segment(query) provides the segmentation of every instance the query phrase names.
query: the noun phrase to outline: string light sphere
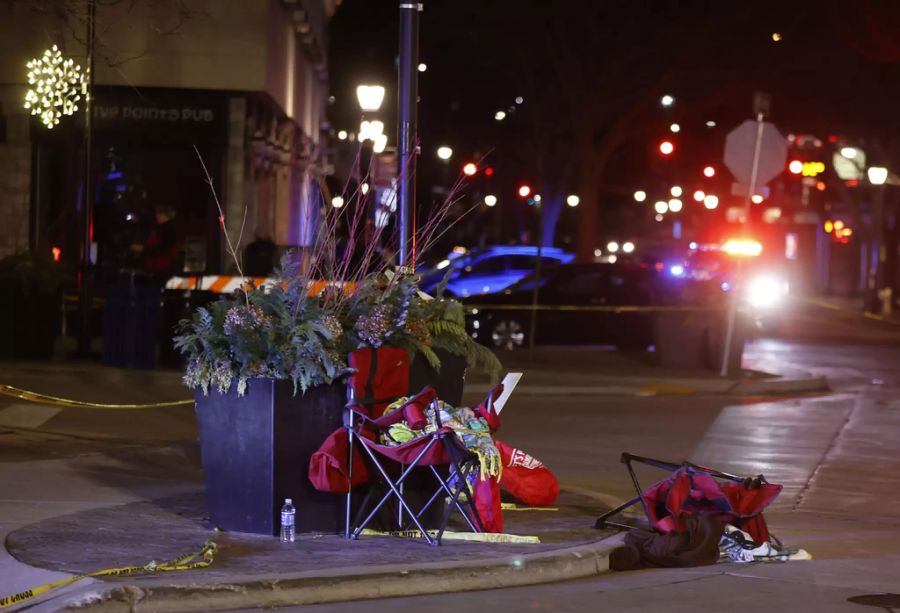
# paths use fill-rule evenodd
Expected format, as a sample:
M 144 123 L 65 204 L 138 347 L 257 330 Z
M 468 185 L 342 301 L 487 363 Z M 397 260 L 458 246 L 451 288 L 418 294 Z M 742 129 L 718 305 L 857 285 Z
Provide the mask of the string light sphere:
M 71 59 L 64 59 L 58 47 L 54 45 L 40 57 L 30 60 L 27 64 L 28 71 L 27 78 L 30 87 L 25 96 L 24 108 L 30 111 L 32 115 L 39 116 L 46 127 L 51 129 L 59 124 L 61 116 L 74 114 L 78 109 L 77 102 L 87 95 L 87 86 L 85 76 L 80 66 Z

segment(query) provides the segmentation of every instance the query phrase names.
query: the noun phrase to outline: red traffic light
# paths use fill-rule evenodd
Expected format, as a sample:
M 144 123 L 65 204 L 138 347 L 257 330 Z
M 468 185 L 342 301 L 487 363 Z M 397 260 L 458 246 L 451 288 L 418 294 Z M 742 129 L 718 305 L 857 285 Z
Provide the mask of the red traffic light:
M 658 149 L 661 155 L 667 156 L 671 155 L 674 151 L 675 147 L 671 140 L 663 140 L 659 145 Z
M 492 167 L 488 167 L 484 170 L 484 174 L 487 176 L 491 176 L 494 174 L 494 170 Z
M 518 189 L 518 195 L 522 198 L 527 198 L 531 193 L 531 187 L 526 184 L 522 184 Z
M 476 163 L 468 162 L 463 167 L 463 173 L 468 176 L 472 176 L 476 173 L 478 169 Z

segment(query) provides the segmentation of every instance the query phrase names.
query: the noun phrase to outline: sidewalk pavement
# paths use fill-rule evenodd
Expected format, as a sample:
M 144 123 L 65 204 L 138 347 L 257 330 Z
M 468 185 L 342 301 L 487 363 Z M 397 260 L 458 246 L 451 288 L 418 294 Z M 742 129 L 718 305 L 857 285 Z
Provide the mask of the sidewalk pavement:
M 196 464 L 194 417 L 190 407 L 138 410 L 67 409 L 0 397 L 0 432 L 15 443 L 23 436 L 45 437 L 35 445 L 20 447 L 22 453 L 38 453 L 37 462 L 27 462 L 28 478 L 11 504 L 15 520 L 0 525 L 0 534 L 8 532 L 7 546 L 20 563 L 0 551 L 0 565 L 15 584 L 0 581 L 0 595 L 32 586 L 34 577 L 49 581 L 69 573 L 166 559 L 199 548 L 211 532 L 202 522 L 202 485 Z M 92 579 L 61 589 L 46 607 L 39 605 L 33 611 L 58 610 L 62 599 L 106 610 L 128 610 L 138 600 L 149 610 L 187 611 L 188 603 L 197 603 L 198 610 L 240 606 L 276 606 L 295 603 L 512 586 L 590 576 L 607 570 L 607 555 L 615 543 L 592 529 L 594 517 L 619 501 L 612 499 L 582 499 L 571 490 L 562 497 L 559 511 L 508 511 L 507 532 L 540 536 L 542 545 L 483 545 L 449 542 L 438 551 L 421 544 L 375 536 L 350 544 L 333 537 L 302 538 L 288 558 L 280 558 L 277 540 L 219 534 L 221 552 L 212 568 L 145 578 Z M 629 394 L 635 397 L 685 393 L 727 394 L 771 378 L 751 371 L 742 378 L 724 381 L 708 374 L 664 371 L 633 358 L 591 348 L 539 348 L 531 362 L 525 352 L 504 357 L 507 370 L 522 370 L 527 374 L 516 396 L 537 396 L 547 393 L 570 396 Z M 103 403 L 146 403 L 189 398 L 176 371 L 126 371 L 91 363 L 8 364 L 1 382 L 56 396 Z M 71 463 L 44 462 L 60 445 L 85 446 L 74 470 Z M 187 454 L 174 490 L 162 480 L 171 480 L 172 458 L 159 459 L 167 453 Z M 38 503 L 46 486 L 66 492 L 53 509 Z M 123 463 L 121 454 L 164 442 L 166 447 L 146 448 L 137 474 L 133 457 Z M 104 440 L 127 451 L 90 451 L 88 441 Z M 469 399 L 488 381 L 475 375 L 470 378 Z M 825 380 L 802 375 L 785 381 L 814 382 L 817 391 Z M 383 567 L 360 565 L 360 551 Z M 81 491 L 73 484 L 84 482 L 97 489 Z M 766 382 L 759 393 L 772 393 Z
M 524 376 L 515 394 L 530 395 L 550 395 L 558 393 L 562 387 L 568 395 L 634 395 L 643 396 L 677 394 L 708 394 L 738 396 L 751 396 L 824 392 L 829 390 L 827 379 L 782 364 L 782 372 L 777 374 L 746 368 L 738 376 L 722 377 L 712 371 L 684 368 L 664 368 L 654 365 L 652 353 L 624 353 L 592 346 L 541 346 L 535 348 L 530 358 L 527 350 L 497 352 L 506 372 L 524 372 Z M 467 377 L 467 391 L 487 393 L 490 383 L 486 377 L 477 372 Z
M 72 589 L 53 601 L 54 607 L 96 611 L 148 610 L 181 612 L 320 603 L 367 598 L 415 595 L 524 585 L 592 576 L 608 570 L 608 553 L 621 540 L 611 530 L 593 530 L 593 519 L 609 507 L 596 499 L 564 490 L 553 510 L 506 510 L 504 514 L 506 533 L 539 537 L 540 544 L 498 544 L 445 540 L 441 547 L 430 547 L 420 540 L 387 536 L 364 536 L 353 542 L 336 535 L 300 535 L 292 545 L 267 536 L 214 532 L 209 525 L 202 491 L 190 494 L 78 512 L 33 523 L 10 533 L 5 541 L 9 553 L 28 566 L 73 574 L 171 559 L 199 549 L 207 539 L 215 539 L 219 550 L 211 567 L 152 575 L 129 575 L 105 578 L 80 589 Z

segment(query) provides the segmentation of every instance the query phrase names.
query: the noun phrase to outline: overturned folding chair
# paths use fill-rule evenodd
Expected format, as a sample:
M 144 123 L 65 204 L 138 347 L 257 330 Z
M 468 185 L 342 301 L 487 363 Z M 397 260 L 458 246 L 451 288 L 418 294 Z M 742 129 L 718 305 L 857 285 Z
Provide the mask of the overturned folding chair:
M 637 494 L 634 498 L 600 516 L 595 524 L 597 528 L 612 526 L 630 530 L 633 526 L 609 520 L 636 504 L 640 503 L 651 526 L 664 533 L 684 530 L 682 514 L 702 514 L 711 515 L 727 523 L 746 530 L 758 545 L 768 542 L 770 537 L 762 512 L 780 493 L 782 485 L 768 483 L 762 475 L 752 478 L 735 475 L 685 461 L 679 464 L 623 453 L 620 459 L 626 466 Z M 631 462 L 637 462 L 671 472 L 669 476 L 644 491 L 639 483 Z
M 349 436 L 350 481 L 353 482 L 353 455 L 356 449 L 361 450 L 368 461 L 369 472 L 374 478 L 354 520 L 350 521 L 353 495 L 352 487 L 347 494 L 345 537 L 356 539 L 377 516 L 383 505 L 397 503 L 399 512 L 390 514 L 398 519 L 396 527 L 400 532 L 415 528 L 429 545 L 439 545 L 452 511 L 457 509 L 473 532 L 483 532 L 483 526 L 474 504 L 474 498 L 469 486 L 469 476 L 480 468 L 478 456 L 466 449 L 453 430 L 441 424 L 436 394 L 433 388 L 427 387 L 395 411 L 372 418 L 364 407 L 351 400 L 348 404 L 345 415 L 345 426 Z M 429 406 L 435 411 L 437 430 L 396 446 L 381 444 L 381 433 L 402 420 L 415 430 L 421 430 L 426 424 L 425 411 Z M 427 467 L 435 479 L 436 490 L 419 508 L 415 508 L 404 491 L 404 484 L 415 469 Z M 436 500 L 448 497 L 449 502 L 438 525 L 436 535 L 432 536 L 422 523 L 423 516 Z

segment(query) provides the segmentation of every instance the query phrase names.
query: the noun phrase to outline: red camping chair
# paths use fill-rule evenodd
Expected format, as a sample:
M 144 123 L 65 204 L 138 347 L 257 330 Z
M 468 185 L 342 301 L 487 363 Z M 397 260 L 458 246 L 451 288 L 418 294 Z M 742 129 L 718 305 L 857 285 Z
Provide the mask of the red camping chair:
M 627 467 L 638 496 L 600 516 L 595 527 L 613 526 L 625 529 L 633 529 L 629 525 L 608 521 L 611 517 L 640 502 L 651 525 L 661 532 L 684 531 L 683 515 L 701 514 L 710 515 L 747 531 L 758 546 L 769 541 L 770 537 L 762 512 L 780 493 L 782 485 L 768 483 L 762 475 L 752 478 L 746 478 L 687 462 L 676 464 L 625 453 L 620 458 Z M 645 490 L 641 488 L 632 466 L 632 460 L 671 472 L 670 476 Z
M 457 509 L 473 532 L 483 532 L 484 528 L 474 503 L 474 498 L 468 484 L 469 476 L 478 472 L 479 465 L 477 456 L 466 449 L 451 428 L 441 426 L 436 394 L 433 388 L 427 387 L 394 412 L 374 418 L 353 399 L 348 403 L 345 424 L 349 438 L 349 454 L 352 459 L 356 447 L 362 450 L 378 478 L 372 484 L 352 523 L 350 519 L 353 491 L 349 488 L 347 495 L 345 537 L 355 540 L 376 517 L 383 506 L 396 501 L 400 510 L 391 516 L 398 517 L 398 530 L 405 531 L 415 526 L 428 545 L 440 545 L 451 511 Z M 404 419 L 412 429 L 422 429 L 426 424 L 425 410 L 430 404 L 437 417 L 437 430 L 398 446 L 380 444 L 380 432 Z M 404 483 L 416 468 L 427 467 L 436 479 L 437 488 L 428 500 L 418 509 L 413 508 L 403 489 Z M 436 536 L 431 536 L 421 523 L 422 516 L 438 498 L 448 496 L 449 503 L 438 526 Z M 371 504 L 378 491 L 384 492 L 369 511 Z M 353 483 L 353 463 L 349 463 L 349 479 Z M 402 518 L 404 510 L 409 520 L 405 525 Z M 490 407 L 493 399 L 489 397 L 486 406 Z

